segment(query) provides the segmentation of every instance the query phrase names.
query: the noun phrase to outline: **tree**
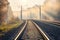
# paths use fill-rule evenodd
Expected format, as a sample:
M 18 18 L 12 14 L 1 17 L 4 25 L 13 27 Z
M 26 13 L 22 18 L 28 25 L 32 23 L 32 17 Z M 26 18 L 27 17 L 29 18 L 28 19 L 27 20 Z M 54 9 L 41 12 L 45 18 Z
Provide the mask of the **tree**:
M 0 0 L 0 25 L 3 24 L 4 24 L 6 17 L 8 9 L 8 1 L 6 0 Z

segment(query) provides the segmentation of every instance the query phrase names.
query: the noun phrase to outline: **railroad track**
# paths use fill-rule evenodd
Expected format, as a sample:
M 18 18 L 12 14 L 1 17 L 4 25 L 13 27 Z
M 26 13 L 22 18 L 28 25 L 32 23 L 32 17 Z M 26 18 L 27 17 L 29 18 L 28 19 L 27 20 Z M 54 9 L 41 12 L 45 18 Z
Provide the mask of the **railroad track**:
M 45 33 L 43 32 L 41 28 L 39 28 L 39 26 L 34 22 L 30 21 L 26 21 L 25 25 L 24 26 L 15 38 L 14 40 L 49 40 L 49 39 Z

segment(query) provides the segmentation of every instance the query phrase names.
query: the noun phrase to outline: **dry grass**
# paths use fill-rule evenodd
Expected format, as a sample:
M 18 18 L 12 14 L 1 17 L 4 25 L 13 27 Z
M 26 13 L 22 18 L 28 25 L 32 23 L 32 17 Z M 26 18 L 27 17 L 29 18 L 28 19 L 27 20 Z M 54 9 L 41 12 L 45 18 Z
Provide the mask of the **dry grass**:
M 0 38 L 3 34 L 4 36 L 4 32 L 5 33 L 14 28 L 15 28 L 19 27 L 17 26 L 21 24 L 20 22 L 16 22 L 16 23 L 5 25 L 0 25 Z

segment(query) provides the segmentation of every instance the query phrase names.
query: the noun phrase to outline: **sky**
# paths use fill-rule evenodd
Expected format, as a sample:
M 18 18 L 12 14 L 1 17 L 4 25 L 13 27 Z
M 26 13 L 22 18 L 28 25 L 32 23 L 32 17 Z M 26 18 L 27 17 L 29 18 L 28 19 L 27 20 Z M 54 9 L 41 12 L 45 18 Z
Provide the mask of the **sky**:
M 26 9 L 32 7 L 36 5 L 42 5 L 45 0 L 37 0 L 39 1 L 35 0 L 8 0 L 13 11 L 20 11 L 21 6 L 21 4 L 24 11 Z
M 21 5 L 24 11 L 23 11 L 23 15 L 24 17 L 23 18 L 26 18 L 29 17 L 31 11 L 31 13 L 34 13 L 35 16 L 37 15 L 37 17 L 39 17 L 39 9 L 38 9 L 38 6 L 37 9 L 36 8 L 34 8 L 35 7 L 35 5 L 43 5 L 43 7 L 42 7 L 42 12 L 44 12 L 44 11 L 50 11 L 51 8 L 51 13 L 53 11 L 53 15 L 56 16 L 58 14 L 56 13 L 56 15 L 55 15 L 54 11 L 55 12 L 55 10 L 58 10 L 59 9 L 59 4 L 60 2 L 58 3 L 57 0 L 9 0 L 10 3 L 10 5 L 13 11 L 17 11 L 13 13 L 17 17 L 17 16 L 20 17 Z M 49 19 L 53 19 L 53 17 L 45 13 L 43 13 L 43 15 L 47 16 L 47 17 L 49 17 Z M 27 8 L 31 8 L 31 10 L 28 9 Z M 44 4 L 44 2 L 46 3 Z M 26 9 L 28 10 L 26 11 Z M 43 16 L 43 17 L 45 17 Z M 43 4 L 44 4 L 44 5 Z M 34 7 L 33 6 L 34 6 Z M 34 9 L 33 9 L 34 8 Z M 38 13 L 37 13 L 38 12 Z M 36 18 L 36 17 L 35 18 Z

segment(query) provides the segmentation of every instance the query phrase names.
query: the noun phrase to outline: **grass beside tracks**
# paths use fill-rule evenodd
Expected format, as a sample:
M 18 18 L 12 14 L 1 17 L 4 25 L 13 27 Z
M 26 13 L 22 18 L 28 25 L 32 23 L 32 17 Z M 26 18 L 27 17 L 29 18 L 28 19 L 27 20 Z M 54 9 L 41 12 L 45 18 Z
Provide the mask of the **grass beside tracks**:
M 19 22 L 16 22 L 12 24 L 2 25 L 0 25 L 0 38 L 2 35 L 3 37 L 5 33 L 13 29 L 18 27 L 22 22 L 23 21 Z

